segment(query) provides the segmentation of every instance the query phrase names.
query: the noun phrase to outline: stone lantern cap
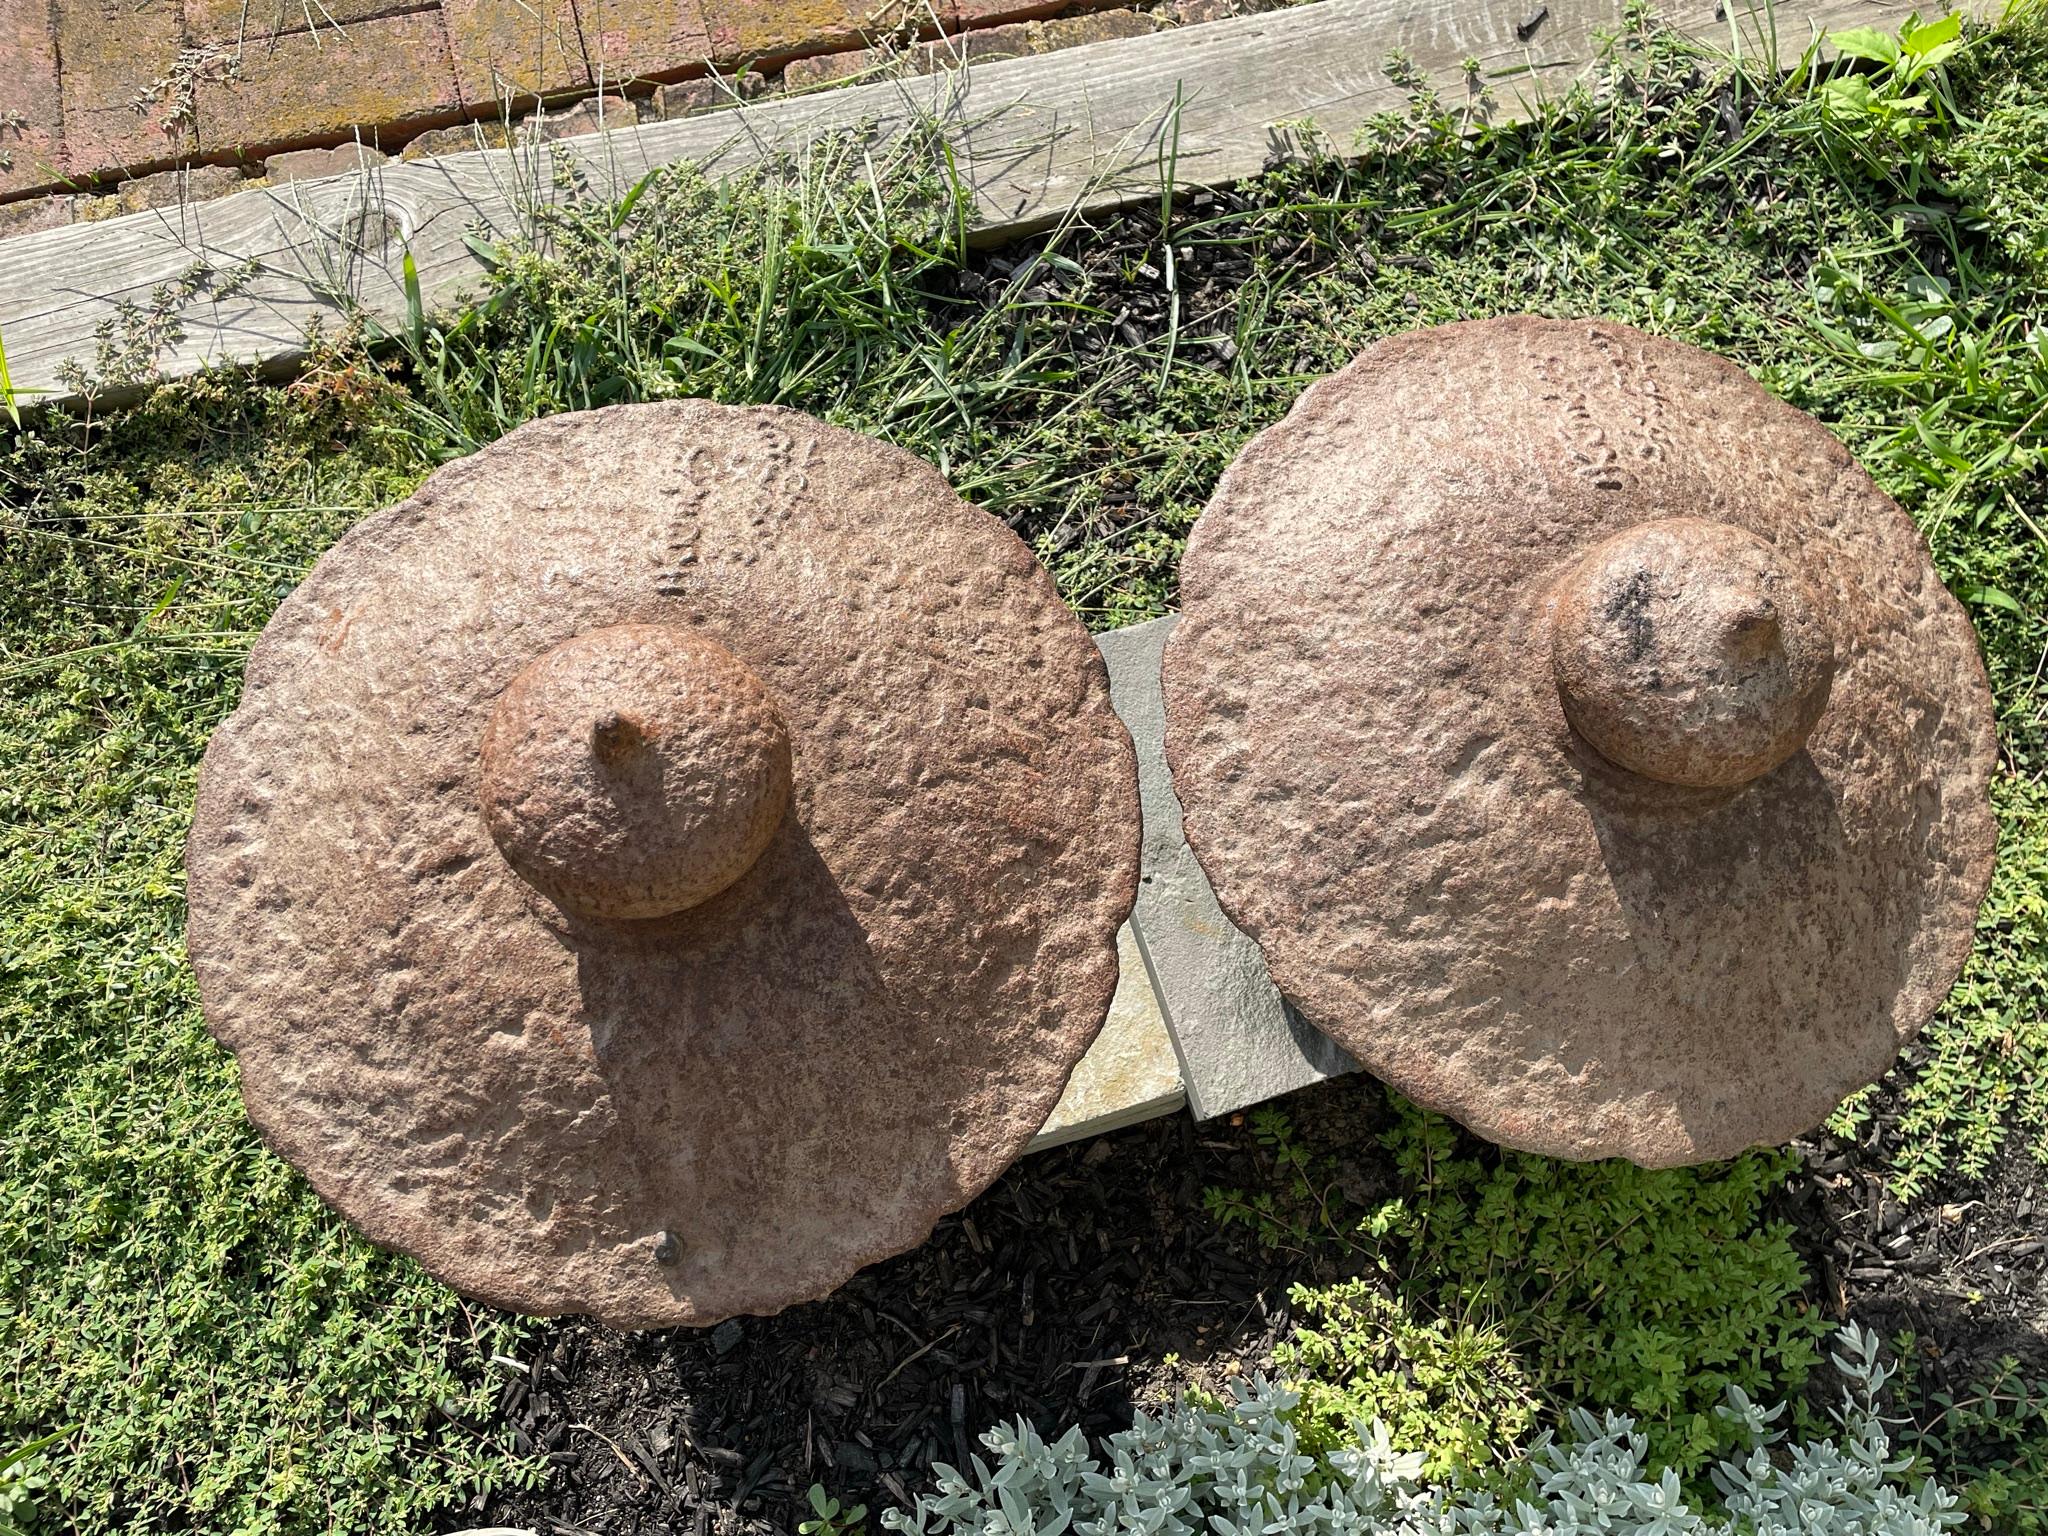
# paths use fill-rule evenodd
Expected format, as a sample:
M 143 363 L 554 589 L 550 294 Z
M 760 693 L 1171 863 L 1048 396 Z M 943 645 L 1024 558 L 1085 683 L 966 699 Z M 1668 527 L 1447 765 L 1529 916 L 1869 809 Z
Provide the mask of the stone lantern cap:
M 523 1312 L 583 1312 L 620 1326 L 701 1325 L 824 1295 L 864 1265 L 907 1249 L 997 1177 L 1042 1125 L 1104 1018 L 1117 980 L 1117 933 L 1135 898 L 1139 845 L 1134 756 L 1095 647 L 1022 542 L 911 455 L 792 412 L 684 400 L 537 421 L 434 475 L 412 499 L 351 529 L 281 605 L 250 658 L 242 701 L 207 750 L 188 851 L 190 950 L 211 1028 L 238 1058 L 247 1108 L 271 1144 L 374 1240 L 412 1255 L 456 1289 Z
M 1911 522 L 1819 422 L 1771 397 L 1728 361 L 1615 324 L 1520 317 L 1440 327 L 1383 341 L 1308 393 L 1235 461 L 1196 525 L 1181 572 L 1183 618 L 1164 655 L 1167 749 L 1190 843 L 1229 916 L 1261 944 L 1276 983 L 1316 1025 L 1403 1093 L 1502 1144 L 1551 1155 L 1685 1165 L 1791 1139 L 1883 1072 L 1946 994 L 1963 964 L 1992 863 L 1993 707 L 1974 635 Z

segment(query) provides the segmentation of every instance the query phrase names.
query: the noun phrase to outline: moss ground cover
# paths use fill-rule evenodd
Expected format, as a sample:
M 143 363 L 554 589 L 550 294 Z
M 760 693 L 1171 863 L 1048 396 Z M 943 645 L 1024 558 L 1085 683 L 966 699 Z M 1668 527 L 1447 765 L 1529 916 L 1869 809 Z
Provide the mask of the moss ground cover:
M 1880 1142 L 1899 1199 L 1979 1176 L 2017 1148 L 2048 1161 L 2048 742 L 2041 727 L 2048 494 L 2047 28 L 2037 8 L 1974 40 L 1917 34 L 1916 51 L 1783 72 L 1713 57 L 1636 17 L 1591 87 L 1529 123 L 1469 133 L 1469 112 L 1422 97 L 1371 137 L 1243 186 L 1069 228 L 992 256 L 961 251 L 958 194 L 926 145 L 876 169 L 839 142 L 736 188 L 660 175 L 625 210 L 570 208 L 499 260 L 485 301 L 449 329 L 423 326 L 376 354 L 340 337 L 286 390 L 223 375 L 156 391 L 130 412 L 28 421 L 0 446 L 0 1211 L 0 1447 L 66 1430 L 45 1457 L 54 1530 L 415 1531 L 485 1486 L 542 1475 L 491 1423 L 491 1355 L 516 1349 L 524 1326 L 463 1304 L 404 1261 L 370 1251 L 255 1141 L 236 1103 L 233 1068 L 206 1038 L 182 959 L 180 850 L 199 750 L 233 702 L 243 654 L 277 600 L 341 528 L 532 414 L 689 393 L 790 404 L 901 443 L 1032 539 L 1078 610 L 1100 628 L 1165 611 L 1180 543 L 1223 464 L 1315 376 L 1390 331 L 1508 310 L 1604 314 L 1723 351 L 1835 428 L 1926 529 L 1940 571 L 1977 620 L 2001 708 L 2001 858 L 1971 964 L 1951 1001 L 1888 1083 L 1838 1117 L 1838 1128 Z M 1557 1340 L 1493 1374 L 1505 1413 L 1550 1396 L 1600 1395 L 1680 1425 L 1711 1331 L 1690 1302 L 1664 1318 Z M 1500 1212 L 1489 1173 L 1440 1194 L 1506 1241 L 1562 1196 L 1533 1169 Z
M 247 639 L 306 561 L 352 520 L 410 483 L 371 445 L 331 446 L 353 435 L 344 413 L 307 397 L 201 387 L 160 398 L 101 437 L 24 439 L 6 462 L 9 487 L 59 491 L 62 500 L 19 506 L 6 529 L 8 677 L 1 714 L 5 937 L 0 952 L 0 1094 L 6 1121 L 0 1277 L 8 1427 L 81 1425 L 55 1469 L 67 1529 L 265 1529 L 288 1517 L 298 1528 L 401 1529 L 478 1477 L 484 1452 L 446 1419 L 479 1406 L 480 1363 L 511 1330 L 351 1235 L 255 1137 L 238 1114 L 233 1071 L 202 1028 L 182 954 L 181 846 L 198 754 L 232 687 Z

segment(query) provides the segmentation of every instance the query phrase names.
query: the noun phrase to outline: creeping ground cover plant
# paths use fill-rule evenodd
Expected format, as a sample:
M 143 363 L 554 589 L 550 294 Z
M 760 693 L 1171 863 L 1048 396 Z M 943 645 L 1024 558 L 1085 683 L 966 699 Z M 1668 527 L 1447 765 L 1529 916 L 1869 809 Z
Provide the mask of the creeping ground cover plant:
M 1504 1490 L 1423 1481 L 1423 1456 L 1395 1450 L 1383 1424 L 1359 1425 L 1356 1445 L 1319 1454 L 1304 1451 L 1292 1421 L 1297 1394 L 1264 1381 L 1236 1384 L 1229 1402 L 1179 1405 L 1158 1418 L 1144 1416 L 1092 1452 L 1078 1428 L 1049 1443 L 1022 1420 L 981 1437 L 992 1458 L 975 1457 L 968 1472 L 940 1465 L 936 1491 L 882 1520 L 898 1536 L 1301 1536 L 1928 1536 L 1962 1524 L 1954 1496 L 1895 1458 L 1876 1405 L 1889 1377 L 1873 1335 L 1853 1326 L 1843 1330 L 1835 1360 L 1848 1385 L 1835 1417 L 1838 1436 L 1790 1444 L 1775 1427 L 1783 1409 L 1762 1409 L 1735 1387 L 1722 1410 L 1742 1447 L 1713 1468 L 1713 1502 L 1694 1503 L 1675 1469 L 1650 1464 L 1647 1441 L 1627 1415 L 1573 1411 L 1565 1438 L 1541 1437 Z
M 47 1532 L 413 1533 L 471 1528 L 691 1529 L 612 1448 L 655 1369 L 701 1420 L 663 1464 L 722 1529 L 749 1498 L 772 1527 L 838 1536 L 942 1454 L 962 1472 L 906 1518 L 932 1535 L 1060 1531 L 1047 1478 L 1071 1487 L 1069 1529 L 1104 1520 L 1120 1454 L 1181 1509 L 1116 1494 L 1128 1530 L 1264 1536 L 1298 1499 L 1308 1532 L 1856 1532 L 2048 1530 L 2048 1374 L 2021 1195 L 2048 1185 L 2048 672 L 2048 6 L 2025 0 L 1996 28 L 1931 18 L 1834 53 L 1729 56 L 1634 11 L 1576 88 L 1518 116 L 1422 99 L 1363 139 L 1290 160 L 1245 183 L 1085 218 L 995 252 L 964 242 L 974 200 L 929 139 L 878 162 L 862 135 L 829 137 L 749 178 L 664 170 L 623 207 L 574 198 L 498 248 L 475 307 L 377 339 L 356 324 L 328 336 L 284 389 L 233 369 L 160 385 L 152 362 L 182 303 L 175 284 L 118 326 L 96 371 L 140 403 L 32 411 L 0 395 L 0 1243 L 0 1519 Z M 747 1325 L 742 1355 L 687 1337 L 649 1351 L 476 1307 L 351 1231 L 252 1132 L 229 1061 L 206 1034 L 184 959 L 182 854 L 199 754 L 235 701 L 248 648 L 281 599 L 345 529 L 523 421 L 564 410 L 682 396 L 791 405 L 908 448 L 1028 539 L 1091 628 L 1168 612 L 1186 531 L 1241 444 L 1367 343 L 1413 327 L 1510 312 L 1604 316 L 1714 349 L 1828 424 L 1914 518 L 1978 630 L 2000 711 L 1999 864 L 1964 977 L 1921 1039 L 1799 1159 L 1772 1152 L 1679 1177 L 1502 1156 L 1389 1114 L 1348 1161 L 1361 1184 L 1338 1209 L 1298 1099 L 1302 1169 L 1249 1126 L 1193 1132 L 1166 1199 L 1096 1229 L 1135 1249 L 1201 1227 L 1185 1247 L 1257 1264 L 1270 1314 L 1172 1302 L 1208 1350 L 1155 1325 L 1169 1304 L 1121 1288 L 1082 1356 L 1045 1343 L 1048 1282 L 1008 1214 L 981 1223 L 943 1325 L 860 1317 L 865 1301 Z M 1904 1343 L 1883 1424 L 1826 1425 L 1818 1367 L 1845 1315 Z M 1041 1428 L 1147 1408 L 1123 1449 L 1004 1430 L 983 1477 L 961 1449 L 1034 1398 Z M 1143 1131 L 1030 1163 L 1109 1192 L 1151 1188 Z M 864 1459 L 832 1468 L 840 1505 L 806 1510 L 812 1429 L 839 1395 Z M 1262 1369 L 1280 1385 L 1171 1410 L 1177 1350 L 1210 1390 Z M 1196 1442 L 1245 1461 L 1245 1500 L 1187 1461 Z M 1227 1186 L 1248 1225 L 1216 1232 L 1193 1207 L 1203 1185 Z M 559 1359 L 552 1418 L 505 1408 Z M 1842 1255 L 1800 1189 L 1853 1209 Z M 1764 1445 L 1732 1392 L 1785 1407 Z M 886 1283 L 941 1274 L 940 1248 Z M 1014 1397 L 985 1392 L 998 1353 Z

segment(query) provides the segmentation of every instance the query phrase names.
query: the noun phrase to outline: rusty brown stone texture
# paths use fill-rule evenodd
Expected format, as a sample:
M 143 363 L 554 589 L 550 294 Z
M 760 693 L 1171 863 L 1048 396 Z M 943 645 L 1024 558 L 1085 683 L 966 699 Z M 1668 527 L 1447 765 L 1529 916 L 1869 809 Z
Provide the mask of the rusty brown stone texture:
M 658 116 L 664 119 L 680 118 L 723 109 L 760 97 L 768 91 L 770 82 L 756 71 L 737 74 L 710 75 L 657 88 L 650 99 Z
M 6 111 L 0 113 L 0 195 L 58 184 L 64 178 L 55 35 L 48 0 L 0 0 L 0 67 L 7 82 Z M 17 215 L 17 223 L 27 223 L 29 215 Z
M 1053 19 L 1035 24 L 1032 30 L 1035 52 L 1049 52 L 1092 44 L 1146 36 L 1166 28 L 1168 24 L 1163 19 L 1146 12 L 1120 9 Z
M 294 151 L 270 157 L 263 165 L 264 178 L 274 184 L 342 175 L 360 175 L 386 163 L 390 157 L 380 151 L 362 143 L 349 143 L 334 148 Z
M 654 116 L 663 119 L 678 119 L 737 104 L 740 99 L 736 84 L 730 91 L 722 78 L 706 76 L 657 88 L 649 97 Z
M 69 196 L 44 196 L 0 204 L 0 238 L 62 227 L 74 221 L 77 200 Z
M 949 27 L 972 27 L 1042 18 L 1068 8 L 1061 0 L 940 0 Z
M 1734 523 L 1670 516 L 1639 523 L 1597 544 L 1553 582 L 1546 620 L 1560 705 L 1574 730 L 1608 760 L 1652 780 L 1698 787 L 1734 787 L 1775 768 L 1803 747 L 1829 698 L 1834 665 L 1832 604 L 1806 581 L 1798 559 Z
M 1018 22 L 962 32 L 909 47 L 874 47 L 792 60 L 784 70 L 785 89 L 801 90 L 891 70 L 920 74 L 1052 52 L 1089 43 L 1147 35 L 1166 26 L 1159 18 L 1135 11 L 1112 11 L 1039 22 Z
M 1968 618 L 1941 585 L 1916 528 L 1819 422 L 1773 399 L 1731 363 L 1617 324 L 1515 317 L 1396 336 L 1313 388 L 1233 463 L 1193 533 L 1181 574 L 1184 617 L 1164 656 L 1169 753 L 1191 843 L 1230 917 L 1261 943 L 1276 982 L 1311 1020 L 1399 1090 L 1502 1144 L 1553 1155 L 1683 1165 L 1791 1139 L 1884 1071 L 1945 995 L 1964 961 L 1994 855 L 1988 785 L 1995 747 L 1989 687 Z M 1732 526 L 1754 540 L 1678 540 L 1696 560 L 1683 581 L 1660 586 L 1665 556 L 1644 557 L 1650 644 L 1679 659 L 1673 677 L 1636 679 L 1645 694 L 1625 727 L 1654 736 L 1674 719 L 1658 689 L 1704 698 L 1756 640 L 1753 602 L 1731 602 L 1710 625 L 1701 594 L 1754 589 L 1766 567 L 1787 574 L 1788 622 L 1826 632 L 1833 688 L 1803 747 L 1757 777 L 1715 788 L 1665 783 L 1614 765 L 1571 728 L 1560 696 L 1555 611 L 1586 578 L 1587 551 L 1631 530 L 1670 531 L 1669 518 Z M 1716 694 L 1701 707 L 1733 729 L 1799 717 L 1812 696 L 1807 682 Z M 1598 618 L 1625 628 L 1638 616 L 1631 601 Z
M 859 47 L 870 37 L 888 31 L 890 18 L 877 16 L 867 0 L 715 0 L 705 11 L 710 53 L 722 61 L 740 62 L 798 52 L 826 52 Z M 628 3 L 655 3 L 659 0 L 609 0 L 615 6 Z
M 1133 748 L 1111 709 L 1101 657 L 1023 543 L 907 454 L 787 411 L 684 401 L 544 419 L 435 474 L 412 500 L 353 528 L 279 608 L 250 658 L 242 704 L 208 746 L 189 845 L 189 946 L 210 1026 L 237 1057 L 249 1112 L 270 1142 L 362 1229 L 467 1293 L 531 1313 L 586 1312 L 620 1325 L 701 1324 L 823 1295 L 864 1265 L 907 1248 L 996 1177 L 1042 1125 L 1104 1018 L 1117 980 L 1116 933 L 1134 898 L 1139 849 Z M 620 923 L 570 915 L 521 878 L 497 851 L 480 801 L 484 732 L 509 683 L 567 641 L 618 625 L 658 625 L 724 648 L 756 678 L 790 733 L 791 804 L 765 851 L 726 889 L 671 917 Z
M 591 79 L 609 86 L 666 71 L 704 67 L 715 51 L 713 36 L 697 0 L 578 0 L 577 10 Z
M 673 625 L 627 624 L 583 632 L 542 653 L 514 678 L 495 702 L 480 747 L 479 799 L 487 827 L 508 865 L 550 901 L 581 917 L 624 921 L 664 917 L 701 904 L 726 889 L 758 861 L 784 819 L 791 793 L 791 752 L 787 724 L 759 677 L 720 643 Z
M 233 48 L 301 32 L 346 30 L 355 23 L 425 8 L 416 0 L 183 0 L 185 36 L 197 43 L 217 43 Z
M 786 91 L 799 92 L 837 84 L 908 63 L 895 49 L 876 47 L 832 53 L 818 54 L 792 60 L 782 72 L 782 84 Z
M 514 142 L 514 133 L 506 121 L 485 119 L 472 123 L 425 131 L 409 141 L 398 157 L 407 162 L 435 156 L 505 148 Z
M 104 195 L 82 196 L 75 200 L 74 217 L 78 222 L 95 222 L 150 210 L 164 211 L 189 209 L 191 205 L 228 195 L 248 184 L 237 169 L 231 166 L 195 166 L 159 172 L 121 183 Z
M 560 140 L 597 132 L 633 126 L 639 121 L 639 112 L 634 102 L 622 96 L 606 95 L 585 98 L 571 106 L 555 109 L 540 109 L 516 128 L 516 137 L 523 142 Z

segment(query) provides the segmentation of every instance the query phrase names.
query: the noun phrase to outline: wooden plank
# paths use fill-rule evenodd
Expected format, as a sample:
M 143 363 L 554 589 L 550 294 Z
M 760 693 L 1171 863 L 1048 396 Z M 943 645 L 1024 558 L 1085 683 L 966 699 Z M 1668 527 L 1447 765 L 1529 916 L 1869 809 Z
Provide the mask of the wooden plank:
M 975 196 L 978 228 L 991 239 L 1051 223 L 1073 208 L 1096 209 L 1158 194 L 1169 165 L 1177 186 L 1238 181 L 1299 148 L 1292 126 L 1312 120 L 1326 144 L 1346 148 L 1361 124 L 1406 102 L 1382 67 L 1397 48 L 1451 92 L 1463 93 L 1462 60 L 1476 57 L 1508 114 L 1574 80 L 1594 58 L 1594 31 L 1619 25 L 1622 0 L 1549 0 L 1546 18 L 1526 41 L 1518 33 L 1542 0 L 1325 0 L 1308 6 L 927 76 L 843 88 L 526 150 L 482 151 L 410 163 L 0 241 L 0 334 L 17 391 L 65 399 L 64 361 L 94 365 L 97 332 L 165 290 L 197 283 L 157 367 L 168 378 L 220 361 L 275 364 L 296 358 L 311 323 L 334 327 L 351 304 L 387 326 L 408 315 L 404 259 L 410 252 L 426 307 L 444 311 L 476 283 L 481 268 L 464 235 L 506 240 L 529 228 L 533 208 L 563 196 L 569 173 L 602 195 L 619 196 L 652 167 L 692 161 L 714 175 L 732 173 L 833 130 L 862 129 L 881 139 L 929 123 L 942 129 Z M 1792 0 L 1720 21 L 1715 0 L 1670 0 L 1662 18 L 1699 35 L 1794 58 L 1812 36 L 1845 24 L 1895 25 L 1911 8 L 1894 0 Z

